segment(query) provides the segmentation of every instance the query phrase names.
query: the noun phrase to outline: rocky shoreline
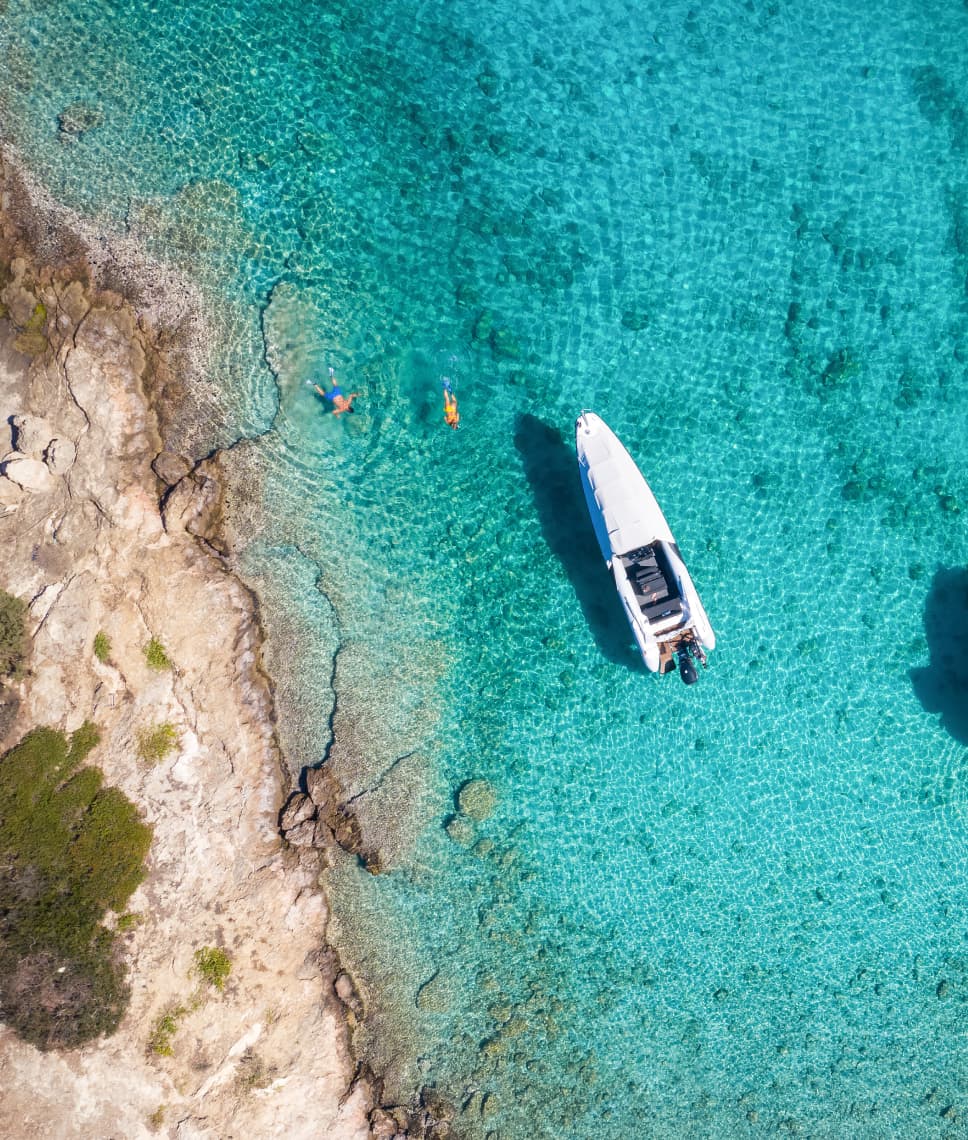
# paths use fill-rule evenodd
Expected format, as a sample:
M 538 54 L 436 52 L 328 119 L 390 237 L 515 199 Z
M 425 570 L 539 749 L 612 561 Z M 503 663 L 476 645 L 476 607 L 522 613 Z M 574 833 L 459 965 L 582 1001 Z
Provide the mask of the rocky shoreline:
M 164 448 L 162 421 L 179 419 L 177 364 L 191 354 L 192 321 L 183 315 L 180 328 L 153 323 L 165 314 L 105 286 L 104 264 L 36 195 L 12 157 L 0 157 L 0 393 L 4 422 L 0 465 L 0 587 L 29 602 L 30 666 L 0 724 L 4 750 L 35 724 L 73 731 L 87 718 L 96 722 L 103 738 L 92 759 L 141 810 L 154 831 L 147 878 L 130 903 L 134 920 L 123 935 L 132 1002 L 117 1035 L 68 1054 L 40 1053 L 3 1028 L 0 1037 L 0 1136 L 224 1137 L 231 1135 L 355 1138 L 370 1136 L 373 1089 L 350 1055 L 344 1014 L 354 992 L 325 948 L 326 904 L 318 885 L 319 855 L 285 845 L 277 828 L 286 782 L 276 734 L 271 684 L 263 669 L 257 600 L 230 571 L 221 523 L 219 455 L 201 461 Z M 192 978 L 193 953 L 201 946 L 222 947 L 233 964 L 223 992 L 201 999 Z M 143 732 L 168 725 L 178 743 L 160 762 L 138 755 Z M 169 667 L 152 668 L 144 649 L 153 640 L 163 647 Z M 153 1048 L 159 1025 L 171 1026 L 170 1051 Z M 99 633 L 111 648 L 98 659 L 91 647 Z

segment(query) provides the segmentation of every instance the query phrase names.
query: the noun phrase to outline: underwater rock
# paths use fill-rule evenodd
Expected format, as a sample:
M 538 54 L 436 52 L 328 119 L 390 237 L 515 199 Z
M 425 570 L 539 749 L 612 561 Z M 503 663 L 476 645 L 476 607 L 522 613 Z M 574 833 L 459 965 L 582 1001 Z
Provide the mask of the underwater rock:
M 475 321 L 472 331 L 472 338 L 476 341 L 480 342 L 489 341 L 493 331 L 495 318 L 492 310 L 484 309 L 478 315 Z
M 492 353 L 495 357 L 513 360 L 519 360 L 521 356 L 521 349 L 516 337 L 506 328 L 493 328 L 490 334 L 489 341 Z
M 462 846 L 468 847 L 474 842 L 475 832 L 472 824 L 464 816 L 458 815 L 452 817 L 446 824 L 445 829 L 449 838 Z
M 80 138 L 89 131 L 95 129 L 104 122 L 104 112 L 99 108 L 80 100 L 70 104 L 61 111 L 58 116 L 59 130 L 59 138 L 64 142 L 71 142 Z
M 482 1099 L 480 1109 L 482 1119 L 486 1119 L 496 1114 L 499 1110 L 499 1102 L 495 1093 L 486 1093 Z
M 424 1012 L 445 1013 L 453 1006 L 453 988 L 449 979 L 438 970 L 434 975 L 419 987 L 416 997 L 416 1007 Z
M 342 971 L 337 976 L 334 982 L 334 991 L 341 1002 L 359 1018 L 363 1017 L 365 1013 L 365 1007 L 353 978 L 346 971 Z
M 490 783 L 483 779 L 475 779 L 466 782 L 459 790 L 457 800 L 461 813 L 476 821 L 484 821 L 494 812 L 498 799 L 496 791 Z
M 644 330 L 649 325 L 649 317 L 647 313 L 640 309 L 629 309 L 623 312 L 621 319 L 622 326 L 628 330 L 636 332 Z
M 942 489 L 936 491 L 938 498 L 938 505 L 943 512 L 953 514 L 962 514 L 963 506 L 957 497 Z
M 453 1121 L 457 1113 L 456 1106 L 435 1088 L 428 1086 L 424 1086 L 420 1093 L 420 1101 L 423 1108 L 433 1119 L 437 1125 L 448 1124 Z
M 508 136 L 503 133 L 498 132 L 488 135 L 487 142 L 490 149 L 495 155 L 502 158 L 508 156 L 512 150 L 511 142 Z
M 829 360 L 820 377 L 820 383 L 825 388 L 835 388 L 845 383 L 859 370 L 859 366 L 853 357 L 849 348 L 845 347 L 838 350 Z
M 472 284 L 464 282 L 459 285 L 456 290 L 455 295 L 457 303 L 463 306 L 470 306 L 479 305 L 481 298 L 479 290 Z
M 483 94 L 489 98 L 493 98 L 497 91 L 499 86 L 499 80 L 498 76 L 489 70 L 484 70 L 476 76 L 476 83 Z

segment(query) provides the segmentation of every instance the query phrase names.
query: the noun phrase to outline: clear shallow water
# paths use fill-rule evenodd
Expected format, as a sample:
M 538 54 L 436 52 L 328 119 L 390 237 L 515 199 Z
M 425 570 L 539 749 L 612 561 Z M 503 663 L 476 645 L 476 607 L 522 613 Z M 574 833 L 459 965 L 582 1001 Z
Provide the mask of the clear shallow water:
M 247 333 L 224 350 L 224 398 L 263 466 L 272 531 L 254 538 L 245 561 L 309 672 L 304 689 L 327 694 L 338 648 L 339 707 L 374 773 L 414 750 L 423 758 L 413 805 L 424 826 L 390 873 L 374 879 L 349 861 L 333 871 L 334 938 L 365 979 L 373 1014 L 359 1041 L 388 1069 L 399 1093 L 426 1082 L 459 1105 L 466 1135 L 603 1137 L 768 1135 L 958 1136 L 968 1113 L 963 1015 L 967 986 L 965 729 L 957 694 L 916 673 L 966 631 L 963 580 L 940 602 L 946 568 L 965 567 L 968 433 L 968 64 L 964 5 L 856 7 L 553 5 L 262 6 L 57 4 L 22 4 L 3 15 L 4 124 L 57 195 L 191 269 Z M 602 414 L 642 464 L 678 538 L 720 638 L 710 669 L 693 690 L 636 671 L 577 487 L 570 430 L 582 405 Z M 470 776 L 491 779 L 501 798 L 470 848 L 446 835 L 457 787 Z M 330 363 L 363 393 L 355 418 L 324 416 L 305 381 Z M 57 139 L 57 114 L 77 98 L 99 108 L 104 122 L 69 145 Z M 438 376 L 455 373 L 465 423 L 456 435 L 441 426 Z M 324 697 L 310 748 L 325 749 L 329 704 Z

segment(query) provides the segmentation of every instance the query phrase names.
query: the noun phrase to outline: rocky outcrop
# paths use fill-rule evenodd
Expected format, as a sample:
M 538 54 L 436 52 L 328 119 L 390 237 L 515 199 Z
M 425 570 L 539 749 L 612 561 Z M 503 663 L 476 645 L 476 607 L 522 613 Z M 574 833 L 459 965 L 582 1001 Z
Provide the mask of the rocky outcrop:
M 45 495 L 56 489 L 58 478 L 68 473 L 76 457 L 76 444 L 69 438 L 57 438 L 54 430 L 47 421 L 39 416 L 16 414 L 9 417 L 12 448 L 0 460 L 0 480 L 12 484 L 21 493 Z M 5 513 L 20 506 L 24 496 L 7 488 L 5 492 L 0 481 L 0 509 Z
M 380 874 L 402 863 L 409 848 L 409 832 L 400 827 L 400 821 L 412 807 L 414 785 L 419 785 L 426 758 L 417 753 L 408 753 L 393 761 L 386 770 L 357 792 L 350 794 L 330 763 L 303 771 L 302 780 L 305 790 L 292 793 L 280 815 L 280 828 L 287 841 L 295 847 L 311 847 L 326 853 L 336 846 L 357 857 L 371 874 Z
M 162 517 L 166 529 L 173 527 L 186 530 L 222 557 L 228 557 L 229 549 L 224 530 L 223 481 L 218 457 L 214 456 L 191 468 L 170 487 L 162 499 Z M 171 474 L 177 466 L 170 461 L 161 462 L 160 455 L 158 466 Z
M 90 718 L 103 737 L 91 760 L 131 799 L 154 829 L 148 877 L 133 898 L 122 929 L 131 993 L 130 1008 L 117 1035 L 68 1056 L 39 1053 L 4 1030 L 0 1035 L 0 1138 L 143 1136 L 160 1127 L 189 1140 L 238 1135 L 361 1140 L 368 1135 L 368 1085 L 355 1079 L 328 964 L 319 956 L 328 915 L 317 886 L 319 856 L 282 845 L 277 827 L 282 795 L 271 692 L 262 670 L 261 638 L 253 598 L 215 553 L 220 491 L 217 459 L 201 465 L 166 460 L 157 419 L 144 398 L 151 376 L 165 371 L 155 358 L 162 342 L 119 295 L 91 288 L 86 277 L 34 269 L 24 256 L 4 261 L 11 230 L 8 215 L 0 215 L 0 397 L 4 410 L 0 440 L 0 587 L 27 601 L 32 664 L 2 725 L 2 748 L 39 722 L 70 731 Z M 224 991 L 199 997 L 194 954 L 212 945 L 224 950 L 233 967 Z M 168 728 L 177 745 L 161 759 L 147 757 L 139 740 L 161 725 Z M 152 668 L 145 651 L 154 639 L 168 665 Z M 174 1027 L 160 1050 L 156 1030 L 165 1023 Z M 251 1073 L 270 1074 L 254 1091 Z M 94 653 L 96 634 L 110 652 Z
M 379 1106 L 370 1113 L 371 1137 L 386 1140 L 406 1140 L 419 1137 L 423 1140 L 457 1140 L 459 1135 L 454 1126 L 458 1110 L 432 1087 L 423 1087 L 416 1106 Z
M 55 478 L 45 463 L 16 451 L 11 451 L 0 462 L 0 475 L 23 491 L 32 494 L 46 494 L 53 490 L 56 483 Z M 21 501 L 19 497 L 15 501 L 17 506 Z

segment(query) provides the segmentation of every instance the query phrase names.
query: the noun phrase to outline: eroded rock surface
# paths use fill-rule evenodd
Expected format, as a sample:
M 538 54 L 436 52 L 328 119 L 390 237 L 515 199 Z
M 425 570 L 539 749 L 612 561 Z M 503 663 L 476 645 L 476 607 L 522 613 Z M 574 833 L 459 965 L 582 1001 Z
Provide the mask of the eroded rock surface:
M 188 1140 L 234 1136 L 362 1140 L 369 1132 L 365 1086 L 355 1085 L 337 1002 L 317 951 L 324 938 L 327 907 L 316 885 L 320 858 L 283 845 L 277 827 L 282 797 L 269 689 L 261 669 L 261 644 L 251 596 L 195 534 L 216 527 L 217 471 L 211 466 L 196 480 L 180 474 L 173 487 L 185 486 L 161 518 L 153 461 L 163 446 L 142 389 L 157 346 L 124 301 L 51 276 L 37 280 L 24 263 L 1 274 L 8 318 L 0 319 L 0 455 L 7 455 L 0 480 L 0 587 L 29 601 L 30 672 L 16 692 L 20 707 L 2 723 L 4 749 L 37 723 L 72 731 L 89 718 L 101 729 L 102 742 L 90 758 L 142 811 L 154 830 L 148 877 L 133 897 L 123 941 L 133 998 L 118 1034 L 68 1055 L 42 1054 L 0 1027 L 0 1137 L 19 1140 L 166 1135 Z M 205 990 L 193 970 L 196 949 L 222 947 L 233 963 L 224 991 Z M 160 725 L 172 726 L 178 745 L 158 763 L 141 758 L 143 733 Z M 23 331 L 40 310 L 45 311 L 43 351 L 21 352 Z M 164 1016 L 174 1016 L 170 1056 L 151 1043 Z M 152 637 L 162 644 L 171 668 L 151 669 L 145 651 Z M 92 649 L 99 632 L 111 646 L 100 661 Z

